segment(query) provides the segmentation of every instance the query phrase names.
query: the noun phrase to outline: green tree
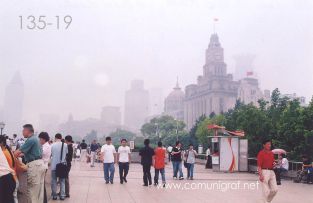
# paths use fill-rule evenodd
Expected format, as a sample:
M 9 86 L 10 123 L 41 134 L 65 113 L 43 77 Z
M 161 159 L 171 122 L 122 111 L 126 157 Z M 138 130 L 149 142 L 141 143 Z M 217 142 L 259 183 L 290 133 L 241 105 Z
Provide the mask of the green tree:
M 184 131 L 185 125 L 184 121 L 175 120 L 173 117 L 166 115 L 165 116 L 157 117 L 150 120 L 150 122 L 146 123 L 142 126 L 141 131 L 144 136 L 145 137 L 149 138 L 154 142 L 156 142 L 159 138 L 159 136 L 163 139 L 169 136 L 173 136 L 176 137 L 176 132 L 180 132 Z
M 200 122 L 196 131 L 196 136 L 198 140 L 201 144 L 206 146 L 208 143 L 208 138 L 209 134 L 211 136 L 213 135 L 213 131 L 209 131 L 208 129 L 208 125 L 210 124 L 214 124 L 224 126 L 226 122 L 225 116 L 221 114 L 220 114 L 211 118 L 207 118 Z
M 289 157 L 293 159 L 300 159 L 301 153 L 308 151 L 308 145 L 306 141 L 304 128 L 303 121 L 303 112 L 302 114 L 303 109 L 300 105 L 299 100 L 295 100 L 288 102 L 287 106 L 282 113 L 278 125 L 278 132 L 276 140 L 277 147 L 285 149 L 289 153 Z

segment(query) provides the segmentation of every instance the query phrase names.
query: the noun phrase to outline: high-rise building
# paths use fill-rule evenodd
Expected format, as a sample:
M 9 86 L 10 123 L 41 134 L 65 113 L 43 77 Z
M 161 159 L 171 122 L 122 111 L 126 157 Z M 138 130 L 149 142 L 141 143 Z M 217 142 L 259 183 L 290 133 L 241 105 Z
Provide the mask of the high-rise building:
M 101 117 L 101 121 L 102 121 L 107 124 L 112 125 L 121 125 L 121 114 L 120 107 L 114 106 L 106 106 L 102 108 Z
M 184 101 L 185 95 L 181 88 L 180 87 L 177 80 L 176 86 L 172 89 L 174 90 L 166 97 L 164 104 L 165 102 L 164 109 L 164 113 L 167 115 L 169 115 L 178 120 L 184 121 Z
M 187 86 L 185 90 L 186 97 L 185 98 L 184 119 L 188 129 L 190 129 L 198 118 L 202 115 L 209 115 L 213 112 L 217 114 L 228 110 L 233 107 L 236 101 L 237 97 L 239 82 L 234 81 L 232 75 L 227 73 L 227 69 L 226 65 L 224 61 L 224 51 L 219 41 L 218 35 L 215 33 L 211 35 L 210 40 L 205 56 L 205 63 L 203 67 L 203 74 L 200 76 L 198 76 L 197 84 L 192 84 Z
M 3 115 L 4 122 L 6 123 L 5 132 L 10 135 L 15 133 L 16 134 L 20 134 L 22 126 L 23 111 L 24 93 L 24 89 L 23 82 L 21 76 L 19 72 L 16 72 L 15 74 L 7 86 L 6 86 L 4 98 Z
M 243 55 L 237 55 L 234 57 L 235 61 L 235 67 L 234 80 L 240 80 L 247 77 L 247 76 L 255 74 L 254 73 L 254 69 L 253 64 L 255 57 L 254 55 L 250 54 L 247 54 Z
M 133 80 L 131 83 L 131 87 L 130 89 L 126 91 L 125 98 L 125 104 L 124 125 L 135 131 L 139 131 L 144 123 L 145 119 L 149 116 L 149 92 L 145 89 L 144 88 L 144 81 L 142 80 Z
M 263 97 L 263 94 L 259 87 L 258 81 L 256 78 L 250 77 L 245 77 L 239 81 L 240 83 L 238 90 L 238 99 L 245 104 L 249 104 L 251 103 L 256 106 L 258 106 L 258 100 Z

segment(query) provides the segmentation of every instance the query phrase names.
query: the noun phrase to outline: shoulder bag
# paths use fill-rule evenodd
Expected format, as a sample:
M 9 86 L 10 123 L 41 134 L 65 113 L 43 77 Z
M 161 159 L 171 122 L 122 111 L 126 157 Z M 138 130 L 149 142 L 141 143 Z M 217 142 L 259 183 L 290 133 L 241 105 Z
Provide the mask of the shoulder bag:
M 64 144 L 62 141 L 61 153 L 60 160 L 60 164 L 59 162 L 56 166 L 56 177 L 62 178 L 66 178 L 68 175 L 68 171 L 66 162 L 62 162 L 63 150 Z

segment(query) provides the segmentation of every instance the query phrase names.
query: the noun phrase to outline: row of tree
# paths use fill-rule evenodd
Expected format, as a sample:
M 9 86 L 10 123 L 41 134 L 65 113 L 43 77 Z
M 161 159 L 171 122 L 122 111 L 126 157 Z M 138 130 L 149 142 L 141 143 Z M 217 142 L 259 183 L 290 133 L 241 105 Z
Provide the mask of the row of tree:
M 249 142 L 249 156 L 254 157 L 261 148 L 261 144 L 264 139 L 271 139 L 273 143 L 273 147 L 285 149 L 288 153 L 289 157 L 294 160 L 299 160 L 302 155 L 306 154 L 313 157 L 313 98 L 307 107 L 301 106 L 299 100 L 291 100 L 281 95 L 277 88 L 272 93 L 270 102 L 262 99 L 258 101 L 258 107 L 251 104 L 244 104 L 237 100 L 235 107 L 227 112 L 216 115 L 212 113 L 208 117 L 204 115 L 199 117 L 192 129 L 188 133 L 185 129 L 185 125 L 182 121 L 178 121 L 169 116 L 163 116 L 158 118 L 154 118 L 147 123 L 143 125 L 141 131 L 144 136 L 150 138 L 153 144 L 160 140 L 166 145 L 173 145 L 176 140 L 180 140 L 185 147 L 191 142 L 195 145 L 202 144 L 205 148 L 208 144 L 208 136 L 213 134 L 207 129 L 208 124 L 215 124 L 225 126 L 225 128 L 232 131 L 239 130 L 243 130 Z

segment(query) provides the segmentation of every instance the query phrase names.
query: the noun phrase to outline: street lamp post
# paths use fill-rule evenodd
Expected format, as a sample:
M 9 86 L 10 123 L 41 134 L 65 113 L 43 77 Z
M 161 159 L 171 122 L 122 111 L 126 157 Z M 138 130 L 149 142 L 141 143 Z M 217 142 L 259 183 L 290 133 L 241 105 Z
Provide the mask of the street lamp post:
M 1 130 L 0 134 L 3 135 L 2 132 L 3 134 L 3 130 L 5 126 L 5 123 L 4 122 L 0 122 L 0 130 Z
M 161 141 L 161 136 L 159 132 L 159 124 L 157 123 L 155 123 L 156 127 L 156 136 L 160 137 L 159 138 L 159 141 Z
M 176 141 L 178 141 L 178 121 L 179 120 L 175 119 L 176 123 Z

